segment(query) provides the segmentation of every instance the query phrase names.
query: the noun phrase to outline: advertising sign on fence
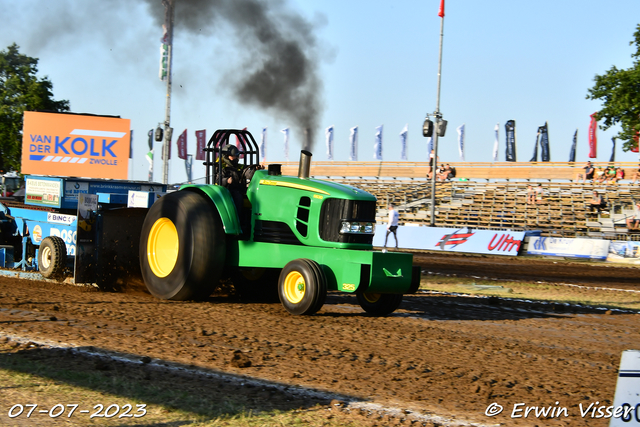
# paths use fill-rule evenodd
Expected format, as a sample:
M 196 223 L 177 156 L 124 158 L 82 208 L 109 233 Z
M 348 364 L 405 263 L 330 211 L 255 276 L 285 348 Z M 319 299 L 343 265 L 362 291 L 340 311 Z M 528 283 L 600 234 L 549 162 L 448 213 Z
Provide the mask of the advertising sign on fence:
M 420 226 L 400 226 L 397 231 L 398 241 L 398 247 L 406 249 L 414 249 L 469 253 L 516 256 L 526 233 L 520 231 L 516 232 L 501 230 L 479 230 L 468 228 L 436 228 Z M 387 231 L 385 226 L 379 226 L 373 240 L 374 246 L 384 246 Z M 388 235 L 387 246 L 392 247 L 396 246 L 392 235 Z
M 24 112 L 22 155 L 22 173 L 44 175 L 116 179 L 127 179 L 130 148 L 130 120 L 113 117 L 73 114 L 30 112 Z
M 640 264 L 640 242 L 634 241 L 621 241 L 617 242 L 610 242 L 609 249 L 609 254 L 606 261 L 634 264 Z
M 527 250 L 527 255 L 539 255 L 568 257 L 585 258 L 601 260 L 605 260 L 609 251 L 609 240 L 596 239 L 576 238 L 572 239 L 566 238 L 540 237 L 530 237 Z

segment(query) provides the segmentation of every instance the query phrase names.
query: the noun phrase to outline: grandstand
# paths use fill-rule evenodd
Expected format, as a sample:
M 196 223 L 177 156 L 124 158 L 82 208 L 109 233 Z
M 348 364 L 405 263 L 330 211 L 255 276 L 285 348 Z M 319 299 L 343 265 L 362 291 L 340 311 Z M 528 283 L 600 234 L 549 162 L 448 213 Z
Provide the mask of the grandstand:
M 583 163 L 541 162 L 450 163 L 458 171 L 455 180 L 436 183 L 435 225 L 441 227 L 471 227 L 481 229 L 512 230 L 540 230 L 543 236 L 564 237 L 589 237 L 613 240 L 640 240 L 640 232 L 626 229 L 626 218 L 633 215 L 633 206 L 640 197 L 640 183 L 631 184 L 631 178 L 638 167 L 636 163 L 615 161 L 614 166 L 625 169 L 625 179 L 615 184 L 588 183 L 576 182 L 577 173 L 582 172 Z M 395 203 L 400 214 L 400 222 L 406 224 L 429 225 L 431 210 L 431 181 L 426 180 L 427 162 L 314 162 L 311 169 L 311 176 L 331 180 L 360 188 L 378 196 L 378 223 L 385 223 L 388 203 Z M 544 199 L 542 204 L 527 205 L 527 185 L 539 183 L 543 186 Z M 588 203 L 595 189 L 607 200 L 608 209 L 601 213 L 589 213 Z M 283 174 L 297 174 L 297 163 L 283 163 Z M 602 162 L 593 165 L 606 167 L 610 164 Z

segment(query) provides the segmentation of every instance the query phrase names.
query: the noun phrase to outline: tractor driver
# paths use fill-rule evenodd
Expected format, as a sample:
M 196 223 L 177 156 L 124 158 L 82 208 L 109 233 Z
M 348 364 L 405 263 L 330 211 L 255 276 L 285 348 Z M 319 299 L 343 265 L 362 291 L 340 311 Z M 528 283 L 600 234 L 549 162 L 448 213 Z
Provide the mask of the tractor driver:
M 234 203 L 239 214 L 242 212 L 244 201 L 244 195 L 246 192 L 246 178 L 244 173 L 244 166 L 239 164 L 239 157 L 240 153 L 238 147 L 227 143 L 221 150 L 221 184 L 229 190 L 233 199 Z

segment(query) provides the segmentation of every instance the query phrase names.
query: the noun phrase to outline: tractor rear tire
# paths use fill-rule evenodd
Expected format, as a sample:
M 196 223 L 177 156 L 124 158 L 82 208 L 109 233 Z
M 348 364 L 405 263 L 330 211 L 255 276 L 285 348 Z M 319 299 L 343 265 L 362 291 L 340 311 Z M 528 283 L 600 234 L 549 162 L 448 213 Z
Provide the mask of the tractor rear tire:
M 403 294 L 390 294 L 368 293 L 359 293 L 356 295 L 359 304 L 367 313 L 376 316 L 385 316 L 395 311 L 399 306 L 403 298 Z
M 46 278 L 58 279 L 64 276 L 64 272 L 66 268 L 67 256 L 66 245 L 63 239 L 57 236 L 49 236 L 41 241 L 38 253 L 38 268 L 41 274 Z
M 310 315 L 315 313 L 321 308 L 325 301 L 327 292 L 327 283 L 326 276 L 317 262 L 307 259 L 297 259 L 288 263 L 282 270 L 280 274 L 278 286 L 278 292 L 281 303 L 288 312 L 295 315 Z
M 188 191 L 177 191 L 164 196 L 152 205 L 143 224 L 140 241 L 140 263 L 143 278 L 149 292 L 157 298 L 182 301 L 203 299 L 211 295 L 218 284 L 224 267 L 226 254 L 226 238 L 220 216 L 216 208 L 200 194 Z

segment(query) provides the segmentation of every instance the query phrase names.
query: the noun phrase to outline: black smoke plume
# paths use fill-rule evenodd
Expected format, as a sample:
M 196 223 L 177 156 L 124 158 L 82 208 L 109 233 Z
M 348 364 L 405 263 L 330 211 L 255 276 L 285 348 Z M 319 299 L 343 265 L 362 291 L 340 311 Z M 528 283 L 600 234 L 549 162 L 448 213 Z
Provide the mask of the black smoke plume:
M 293 122 L 294 129 L 303 142 L 303 148 L 310 150 L 313 144 L 313 130 L 318 129 L 321 106 L 321 83 L 317 73 L 318 61 L 318 47 L 314 31 L 314 25 L 295 12 L 289 9 L 283 0 L 169 0 L 174 2 L 175 11 L 174 26 L 174 40 L 183 31 L 195 34 L 216 35 L 216 29 L 222 33 L 228 28 L 232 29 L 237 49 L 244 53 L 244 63 L 225 76 L 225 86 L 230 86 L 238 102 L 257 106 Z M 164 22 L 164 7 L 161 0 L 143 0 L 148 4 L 149 10 L 158 23 L 158 29 Z M 305 129 L 310 129 L 309 138 L 305 138 Z

